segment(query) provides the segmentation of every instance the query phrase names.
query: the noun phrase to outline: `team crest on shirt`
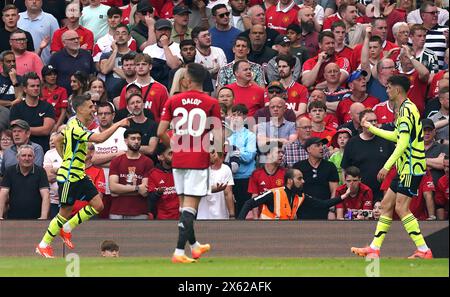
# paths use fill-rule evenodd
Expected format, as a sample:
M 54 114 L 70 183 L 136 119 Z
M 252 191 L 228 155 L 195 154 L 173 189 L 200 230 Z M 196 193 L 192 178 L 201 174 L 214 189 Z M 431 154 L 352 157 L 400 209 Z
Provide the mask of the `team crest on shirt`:
M 299 94 L 294 90 L 293 90 L 290 95 L 292 96 L 290 97 L 295 97 Z
M 275 182 L 275 184 L 279 187 L 281 187 L 283 184 L 283 180 L 281 179 L 277 179 Z
M 150 92 L 150 96 L 154 96 L 155 95 L 155 91 L 151 90 Z
M 290 18 L 288 16 L 284 16 L 282 20 L 282 21 L 284 24 L 288 24 L 290 22 Z
M 263 181 L 259 184 L 263 186 L 264 185 L 265 185 L 267 184 Z

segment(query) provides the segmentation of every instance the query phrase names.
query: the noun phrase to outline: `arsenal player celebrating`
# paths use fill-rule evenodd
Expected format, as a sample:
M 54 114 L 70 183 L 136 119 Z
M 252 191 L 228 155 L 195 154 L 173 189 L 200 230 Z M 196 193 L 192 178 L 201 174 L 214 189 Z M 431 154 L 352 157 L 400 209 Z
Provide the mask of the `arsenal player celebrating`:
M 160 124 L 158 128 L 158 136 L 166 146 L 171 145 L 173 152 L 173 172 L 176 191 L 180 198 L 182 210 L 181 216 L 178 224 L 179 232 L 177 247 L 172 258 L 172 263 L 194 263 L 204 253 L 210 250 L 210 244 L 201 245 L 195 238 L 194 222 L 200 199 L 208 194 L 210 190 L 208 186 L 210 156 L 209 152 L 210 136 L 210 130 L 214 137 L 214 149 L 218 152 L 222 151 L 222 127 L 220 111 L 218 101 L 202 92 L 202 86 L 206 76 L 206 69 L 198 63 L 189 63 L 185 79 L 188 91 L 175 95 L 167 101 L 162 112 Z M 193 260 L 185 255 L 185 245 L 189 240 Z M 174 128 L 174 134 L 171 140 L 166 133 L 171 123 Z

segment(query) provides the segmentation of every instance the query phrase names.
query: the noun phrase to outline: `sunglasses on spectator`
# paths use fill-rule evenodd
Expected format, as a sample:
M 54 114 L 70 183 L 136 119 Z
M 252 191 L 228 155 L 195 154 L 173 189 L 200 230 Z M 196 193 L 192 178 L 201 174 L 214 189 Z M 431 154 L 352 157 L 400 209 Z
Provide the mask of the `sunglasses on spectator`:
M 225 12 L 227 13 L 218 14 L 217 16 L 220 18 L 224 18 L 225 16 L 229 17 L 230 16 L 230 12 Z
M 439 15 L 440 12 L 438 11 L 432 11 L 430 12 L 424 12 L 422 13 L 428 14 Z

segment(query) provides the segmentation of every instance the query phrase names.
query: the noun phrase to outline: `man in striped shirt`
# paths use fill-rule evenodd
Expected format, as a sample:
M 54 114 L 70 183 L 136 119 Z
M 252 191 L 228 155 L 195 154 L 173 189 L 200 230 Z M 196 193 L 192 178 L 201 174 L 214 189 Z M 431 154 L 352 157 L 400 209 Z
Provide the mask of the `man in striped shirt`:
M 448 34 L 449 28 L 438 25 L 438 18 L 439 12 L 438 8 L 434 2 L 426 1 L 422 3 L 420 10 L 420 15 L 423 21 L 423 25 L 428 31 L 426 34 L 425 48 L 432 50 L 437 56 L 439 65 L 439 69 L 443 69 L 444 63 L 444 56 L 448 43 Z

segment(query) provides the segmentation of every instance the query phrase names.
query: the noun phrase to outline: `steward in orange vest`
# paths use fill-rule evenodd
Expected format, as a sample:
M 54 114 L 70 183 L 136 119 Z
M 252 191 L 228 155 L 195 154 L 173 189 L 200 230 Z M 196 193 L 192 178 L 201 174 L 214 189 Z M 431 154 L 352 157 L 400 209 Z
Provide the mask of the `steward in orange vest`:
M 290 169 L 285 173 L 284 180 L 285 187 L 283 187 L 272 189 L 259 196 L 253 198 L 246 201 L 238 217 L 238 219 L 244 220 L 250 210 L 263 204 L 260 219 L 283 220 L 292 220 L 297 219 L 297 213 L 300 211 L 304 212 L 312 208 L 324 208 L 326 209 L 342 202 L 349 195 L 349 191 L 340 197 L 323 200 L 316 199 L 302 192 L 304 182 L 302 172 L 297 169 Z

